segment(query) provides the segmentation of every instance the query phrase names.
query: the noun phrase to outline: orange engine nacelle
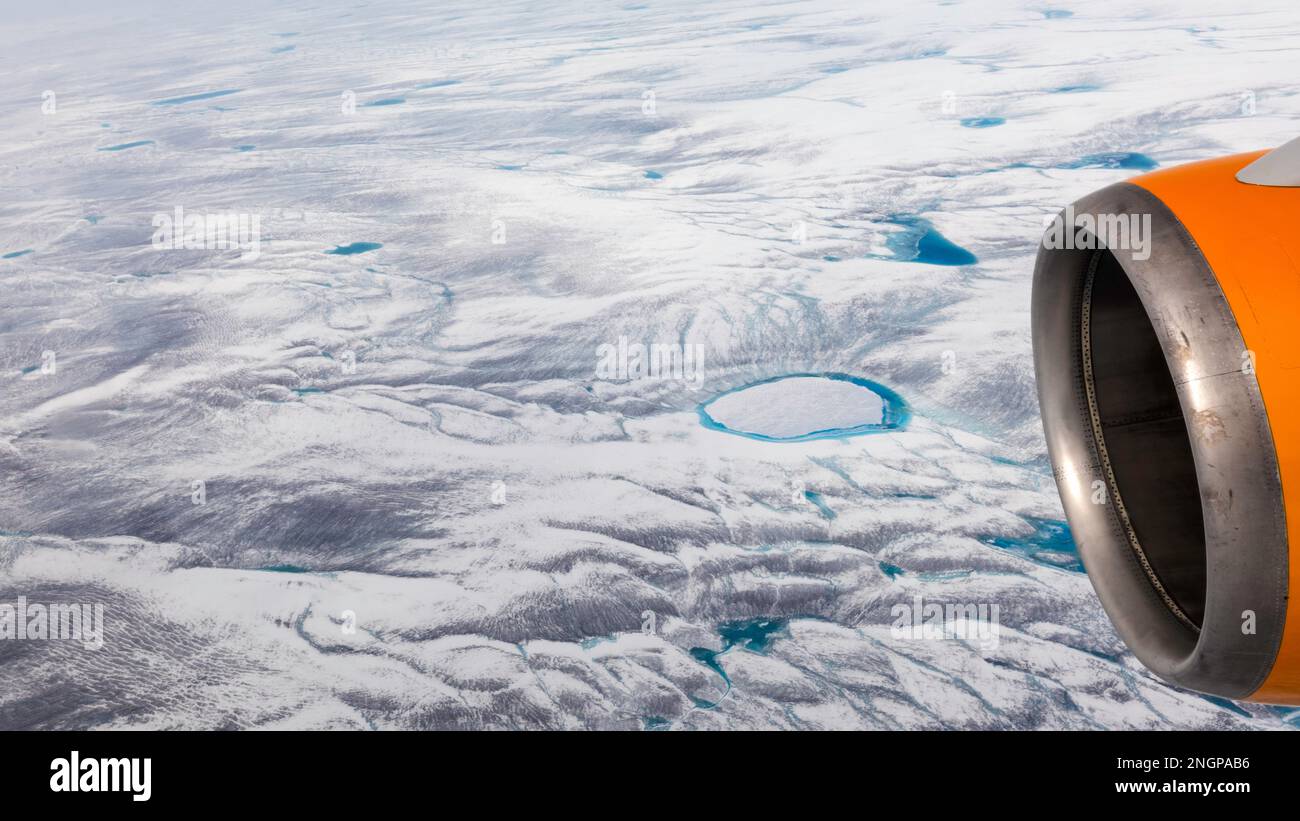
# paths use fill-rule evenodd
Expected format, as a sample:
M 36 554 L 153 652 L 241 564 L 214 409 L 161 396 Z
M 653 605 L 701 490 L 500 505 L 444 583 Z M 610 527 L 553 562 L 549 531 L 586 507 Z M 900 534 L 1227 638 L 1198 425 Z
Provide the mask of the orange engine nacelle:
M 1085 568 L 1116 630 L 1143 664 L 1172 684 L 1228 698 L 1300 705 L 1300 600 L 1292 607 L 1288 592 L 1300 589 L 1300 552 L 1292 552 L 1288 533 L 1300 534 L 1300 139 L 1271 152 L 1254 152 L 1157 171 L 1101 190 L 1071 205 L 1045 235 L 1034 273 L 1032 315 L 1035 366 L 1045 434 L 1061 498 Z

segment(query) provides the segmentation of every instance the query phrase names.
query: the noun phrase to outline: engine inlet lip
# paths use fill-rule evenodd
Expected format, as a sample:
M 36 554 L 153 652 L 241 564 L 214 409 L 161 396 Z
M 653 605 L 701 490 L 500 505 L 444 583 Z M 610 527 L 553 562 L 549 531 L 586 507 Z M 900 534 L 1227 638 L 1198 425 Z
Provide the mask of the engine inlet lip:
M 1094 428 L 1082 347 L 1083 305 L 1096 250 L 1040 247 L 1035 269 L 1031 313 L 1035 368 L 1045 436 L 1063 506 L 1088 576 L 1120 636 L 1143 664 L 1170 683 L 1225 697 L 1247 698 L 1270 673 L 1280 646 L 1285 619 L 1289 564 L 1285 512 L 1276 454 L 1264 404 L 1254 372 L 1242 367 L 1246 346 L 1223 291 L 1192 236 L 1158 197 L 1137 185 L 1122 182 L 1080 199 L 1071 209 L 1077 225 L 1089 213 L 1095 225 L 1109 215 L 1151 214 L 1149 257 L 1143 260 L 1125 249 L 1110 249 L 1134 288 L 1152 326 L 1173 380 L 1194 461 L 1205 535 L 1206 584 L 1204 613 L 1199 632 L 1171 609 L 1140 560 L 1117 505 L 1092 503 L 1094 481 L 1110 486 Z M 1243 628 L 1250 612 L 1254 633 Z

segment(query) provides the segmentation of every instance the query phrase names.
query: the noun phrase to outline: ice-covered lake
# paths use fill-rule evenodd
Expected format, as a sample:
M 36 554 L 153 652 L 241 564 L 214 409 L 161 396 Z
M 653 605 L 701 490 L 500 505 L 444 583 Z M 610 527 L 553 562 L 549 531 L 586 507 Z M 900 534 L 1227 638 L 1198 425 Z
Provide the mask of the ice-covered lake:
M 0 640 L 0 726 L 14 727 L 993 728 L 1290 727 L 1292 711 L 1215 701 L 1164 686 L 1116 638 L 1076 560 L 1047 465 L 1036 408 L 1028 328 L 1029 280 L 1042 221 L 1072 199 L 1143 170 L 1278 144 L 1296 135 L 1300 20 L 1287 3 L 782 2 L 472 3 L 231 3 L 178 15 L 172 2 L 72 3 L 85 17 L 38 7 L 7 11 L 0 28 L 0 536 L 0 602 L 103 604 L 104 647 L 54 640 Z M 923 603 L 998 606 L 997 641 L 900 637 L 896 613 Z M 257 228 L 257 248 L 166 242 L 173 213 L 182 225 L 229 213 Z
M 700 406 L 701 421 L 706 427 L 764 441 L 797 442 L 828 438 L 840 438 L 899 429 L 905 425 L 907 417 L 906 403 L 896 393 L 879 384 L 842 374 L 794 374 L 774 378 L 735 389 L 710 400 Z

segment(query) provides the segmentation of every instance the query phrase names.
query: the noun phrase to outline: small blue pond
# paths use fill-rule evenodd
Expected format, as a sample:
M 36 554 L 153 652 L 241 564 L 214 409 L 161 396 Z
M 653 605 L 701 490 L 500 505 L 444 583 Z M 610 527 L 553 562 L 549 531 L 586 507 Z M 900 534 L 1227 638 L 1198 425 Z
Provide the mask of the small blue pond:
M 960 123 L 963 127 L 980 129 L 998 126 L 1005 124 L 1005 118 L 999 117 L 972 117 L 960 119 Z
M 100 151 L 115 152 L 153 144 L 155 142 L 151 140 L 141 140 L 105 147 L 101 147 L 96 150 Z
M 269 572 L 298 574 L 312 572 L 305 568 L 300 566 L 289 564 L 279 564 L 260 567 L 255 569 L 260 571 Z
M 692 657 L 718 674 L 726 685 L 723 697 L 730 692 L 732 683 L 719 658 L 736 647 L 759 654 L 765 654 L 775 636 L 786 632 L 789 620 L 785 618 L 763 618 L 719 624 L 718 630 L 722 645 L 721 651 L 700 647 L 692 648 L 689 652 Z M 704 709 L 712 709 L 718 705 L 718 701 L 711 702 L 692 697 L 695 706 Z
M 333 249 L 323 252 L 332 255 L 356 255 L 376 250 L 384 246 L 382 243 L 374 242 L 354 242 L 349 244 L 337 246 Z
M 883 221 L 888 224 L 904 229 L 892 232 L 886 239 L 886 246 L 890 254 L 879 258 L 946 266 L 958 266 L 974 264 L 979 260 L 974 254 L 943 236 L 927 219 L 913 215 L 893 215 Z
M 1037 563 L 1080 573 L 1084 572 L 1084 567 L 1079 556 L 1068 524 L 1064 521 L 1026 517 L 1026 521 L 1034 527 L 1034 532 L 1026 537 L 1011 537 L 999 536 L 987 538 L 986 543 L 1020 555 Z
M 241 89 L 229 89 L 202 93 L 153 101 L 152 105 L 159 106 L 170 106 L 211 99 L 238 93 Z
M 829 506 L 821 495 L 813 491 L 804 491 L 804 497 L 816 507 L 823 518 L 830 520 L 834 520 L 837 514 Z
M 1079 159 L 1061 164 L 1058 168 L 1067 169 L 1100 168 L 1139 170 L 1143 171 L 1155 169 L 1160 164 L 1145 154 L 1134 152 L 1106 152 L 1087 155 Z

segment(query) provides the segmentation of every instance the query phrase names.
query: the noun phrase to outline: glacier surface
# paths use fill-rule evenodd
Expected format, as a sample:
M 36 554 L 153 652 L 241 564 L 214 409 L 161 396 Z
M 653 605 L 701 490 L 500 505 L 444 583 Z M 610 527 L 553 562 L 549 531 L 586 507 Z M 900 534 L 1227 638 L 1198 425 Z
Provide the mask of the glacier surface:
M 176 15 L 173 3 L 135 2 L 8 10 L 1 24 L 0 201 L 0 601 L 103 603 L 104 648 L 63 641 L 0 641 L 0 728 L 1290 728 L 1294 711 L 1204 698 L 1160 683 L 1123 648 L 1072 554 L 1038 426 L 1028 328 L 1029 280 L 1043 220 L 1077 197 L 1145 168 L 1275 145 L 1296 135 L 1300 17 L 1287 2 L 949 3 L 778 2 L 475 3 L 227 3 Z M 707 398 L 787 374 L 847 373 L 897 390 L 913 415 L 903 431 L 770 443 L 706 428 L 696 410 Z M 597 378 L 598 349 L 622 339 L 704 347 L 703 393 L 678 380 Z M 893 612 L 916 601 L 999 605 L 999 641 L 899 639 Z M 259 249 L 153 247 L 154 218 L 175 209 L 258 216 Z M 815 394 L 732 409 L 779 423 Z

